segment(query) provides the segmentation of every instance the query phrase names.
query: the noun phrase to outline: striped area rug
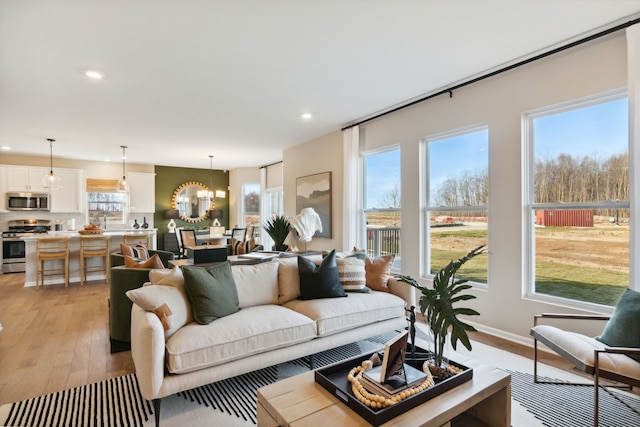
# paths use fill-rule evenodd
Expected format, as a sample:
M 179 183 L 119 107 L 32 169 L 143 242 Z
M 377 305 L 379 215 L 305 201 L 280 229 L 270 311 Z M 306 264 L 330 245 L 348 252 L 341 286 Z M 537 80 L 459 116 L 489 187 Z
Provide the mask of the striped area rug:
M 594 400 L 593 387 L 585 385 L 553 384 L 535 384 L 531 374 L 513 371 L 509 371 L 512 377 L 512 398 L 522 405 L 546 426 L 551 427 L 581 427 L 593 425 L 593 410 Z M 640 427 L 640 400 L 637 396 L 610 389 L 611 393 L 601 389 L 599 395 L 599 426 L 604 427 Z M 541 381 L 560 381 L 557 379 L 538 376 Z
M 2 426 L 63 426 L 76 427 L 120 426 L 145 427 L 155 425 L 152 404 L 141 397 L 135 373 L 105 381 L 46 395 L 0 407 L 0 421 Z M 257 423 L 256 415 L 257 389 L 282 379 L 310 370 L 309 358 L 303 358 L 270 367 L 163 398 L 161 412 L 161 426 L 188 425 L 252 426 Z M 378 349 L 397 333 L 392 332 L 313 355 L 314 367 L 320 367 Z
M 141 397 L 135 375 L 128 375 L 11 404 L 0 406 L 0 424 L 6 426 L 122 426 L 147 427 L 155 424 L 152 404 Z M 251 427 L 256 425 L 257 389 L 288 377 L 307 371 L 309 367 L 309 358 L 302 358 L 211 384 L 163 398 L 161 413 L 161 426 L 198 426 Z M 586 386 L 535 384 L 531 374 L 511 370 L 512 380 L 512 397 L 545 426 L 554 427 L 579 427 L 593 425 L 593 388 Z M 640 426 L 640 397 L 619 392 L 626 405 L 602 390 L 600 396 L 600 425 L 617 427 Z M 314 366 L 321 367 L 351 357 L 377 350 L 396 334 L 390 333 L 314 355 Z M 418 337 L 423 338 L 422 334 L 418 330 Z

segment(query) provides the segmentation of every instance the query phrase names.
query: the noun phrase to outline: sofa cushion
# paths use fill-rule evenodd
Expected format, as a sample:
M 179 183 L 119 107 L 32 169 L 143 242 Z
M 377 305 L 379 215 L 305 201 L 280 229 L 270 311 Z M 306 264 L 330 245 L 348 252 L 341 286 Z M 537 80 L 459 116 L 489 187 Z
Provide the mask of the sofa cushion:
M 180 268 L 173 268 L 169 269 L 167 268 L 165 269 L 154 269 L 149 272 L 149 280 L 151 284 L 156 285 L 172 286 L 181 288 L 184 293 L 184 277 Z
M 359 259 L 354 256 L 349 256 L 336 259 L 337 263 L 339 278 L 341 284 L 345 291 L 362 291 L 366 288 L 366 275 L 364 259 Z
M 640 348 L 640 293 L 629 288 L 627 288 L 617 303 L 614 310 L 601 335 L 595 338 L 611 347 L 619 347 Z M 640 362 L 640 355 L 630 355 L 628 356 Z
M 278 272 L 279 264 L 274 261 L 270 261 L 252 265 L 234 265 L 231 267 L 238 294 L 239 306 L 241 309 L 246 307 L 267 304 L 278 304 Z
M 588 372 L 592 372 L 595 362 L 594 349 L 604 349 L 607 345 L 596 339 L 575 332 L 567 331 L 551 325 L 537 325 L 531 329 L 530 334 L 540 340 L 547 345 L 554 351 L 565 356 L 568 360 L 575 359 L 575 363 L 590 367 L 584 369 Z M 623 372 L 625 376 L 632 377 L 640 382 L 640 364 L 626 355 L 622 354 L 601 353 L 599 356 L 599 369 L 605 371 L 612 373 L 616 373 Z
M 129 256 L 141 260 L 145 260 L 149 259 L 149 251 L 144 245 L 140 244 L 128 245 L 120 242 L 120 253 L 124 256 Z
M 246 254 L 253 252 L 256 248 L 255 239 L 253 238 L 245 241 L 239 240 L 232 238 L 231 245 L 231 255 L 235 255 Z
M 315 322 L 303 315 L 278 305 L 261 305 L 246 308 L 228 316 L 219 319 L 207 325 L 191 323 L 178 330 L 166 343 L 167 367 L 170 373 L 184 373 L 222 364 L 256 354 L 305 342 L 315 338 L 316 328 Z
M 201 324 L 207 324 L 217 319 L 239 311 L 238 294 L 229 262 L 225 262 L 211 267 L 182 266 L 185 283 L 186 294 L 191 304 L 192 312 L 194 320 Z
M 300 295 L 300 280 L 298 270 L 297 257 L 289 257 L 279 258 L 276 260 L 279 264 L 278 273 L 278 277 L 279 295 L 278 300 L 280 304 L 283 304 L 294 299 L 297 299 Z M 322 259 L 321 255 L 304 256 L 315 263 L 319 264 Z
M 377 291 L 390 292 L 388 286 L 388 282 L 391 277 L 391 269 L 396 255 L 387 255 L 378 257 L 372 259 L 368 257 L 365 260 L 366 282 L 368 287 Z
M 125 267 L 130 268 L 141 268 L 160 269 L 164 269 L 164 266 L 160 258 L 156 253 L 151 258 L 144 260 L 140 260 L 127 255 L 124 256 L 125 263 Z
M 300 279 L 300 299 L 306 300 L 308 299 L 325 298 L 346 297 L 346 295 L 340 281 L 336 261 L 336 254 L 334 250 L 322 260 L 319 266 L 310 260 L 304 257 L 298 257 L 298 267 Z
M 168 318 L 169 328 L 165 328 L 165 339 L 169 338 L 179 329 L 188 323 L 193 321 L 189 302 L 183 287 L 179 287 L 160 285 L 149 285 L 139 288 L 127 291 L 126 294 L 131 301 L 147 311 L 152 312 L 166 303 L 172 313 Z
M 318 337 L 330 335 L 369 324 L 405 315 L 405 301 L 393 294 L 374 291 L 370 293 L 351 293 L 348 298 L 304 300 L 292 300 L 283 305 L 316 321 L 317 327 L 317 333 Z

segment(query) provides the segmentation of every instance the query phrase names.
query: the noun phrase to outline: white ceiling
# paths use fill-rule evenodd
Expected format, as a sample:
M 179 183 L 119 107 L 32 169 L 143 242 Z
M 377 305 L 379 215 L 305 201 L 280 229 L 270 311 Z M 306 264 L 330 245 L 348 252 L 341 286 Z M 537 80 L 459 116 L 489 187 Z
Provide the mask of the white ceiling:
M 127 162 L 209 169 L 209 155 L 214 155 L 213 168 L 218 169 L 265 165 L 281 159 L 283 149 L 332 132 L 354 121 L 477 74 L 620 21 L 640 13 L 640 0 L 421 0 L 322 0 L 181 0 L 0 0 L 0 146 L 11 146 L 11 153 L 49 155 L 48 138 L 55 138 L 54 157 L 120 161 L 121 145 L 127 145 Z M 102 81 L 91 81 L 83 75 L 86 69 L 96 69 L 106 74 Z M 299 117 L 302 112 L 313 112 L 314 118 L 306 122 Z

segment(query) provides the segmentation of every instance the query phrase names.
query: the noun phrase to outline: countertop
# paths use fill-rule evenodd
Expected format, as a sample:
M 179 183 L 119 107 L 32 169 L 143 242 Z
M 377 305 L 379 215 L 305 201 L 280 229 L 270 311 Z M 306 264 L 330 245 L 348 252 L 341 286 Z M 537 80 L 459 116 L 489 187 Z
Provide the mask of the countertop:
M 22 239 L 26 241 L 33 240 L 44 237 L 66 237 L 77 238 L 81 236 L 77 230 L 75 231 L 49 231 L 45 234 L 46 233 L 35 234 L 31 236 L 22 237 Z M 149 228 L 147 229 L 131 229 L 109 230 L 104 231 L 101 235 L 112 236 L 122 236 L 126 234 L 142 234 L 157 233 L 157 228 Z

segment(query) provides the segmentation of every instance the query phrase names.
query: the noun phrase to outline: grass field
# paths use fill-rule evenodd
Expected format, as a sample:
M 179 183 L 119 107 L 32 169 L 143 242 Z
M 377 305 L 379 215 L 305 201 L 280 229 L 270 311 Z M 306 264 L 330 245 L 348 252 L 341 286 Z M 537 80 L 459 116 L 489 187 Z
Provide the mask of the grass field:
M 535 273 L 536 277 L 536 293 L 613 306 L 628 286 L 629 278 L 629 234 L 628 223 L 617 226 L 610 223 L 608 218 L 596 217 L 594 227 L 587 228 L 567 227 L 558 227 L 536 228 L 535 235 L 536 257 Z M 486 224 L 478 223 L 474 225 L 458 227 L 431 227 L 431 271 L 435 272 L 452 260 L 456 260 L 472 249 L 482 244 L 487 244 L 487 231 Z M 478 256 L 464 265 L 459 272 L 459 276 L 482 283 L 487 283 L 487 256 Z M 377 213 L 367 215 L 368 225 L 384 226 L 400 225 L 400 220 L 389 213 Z

